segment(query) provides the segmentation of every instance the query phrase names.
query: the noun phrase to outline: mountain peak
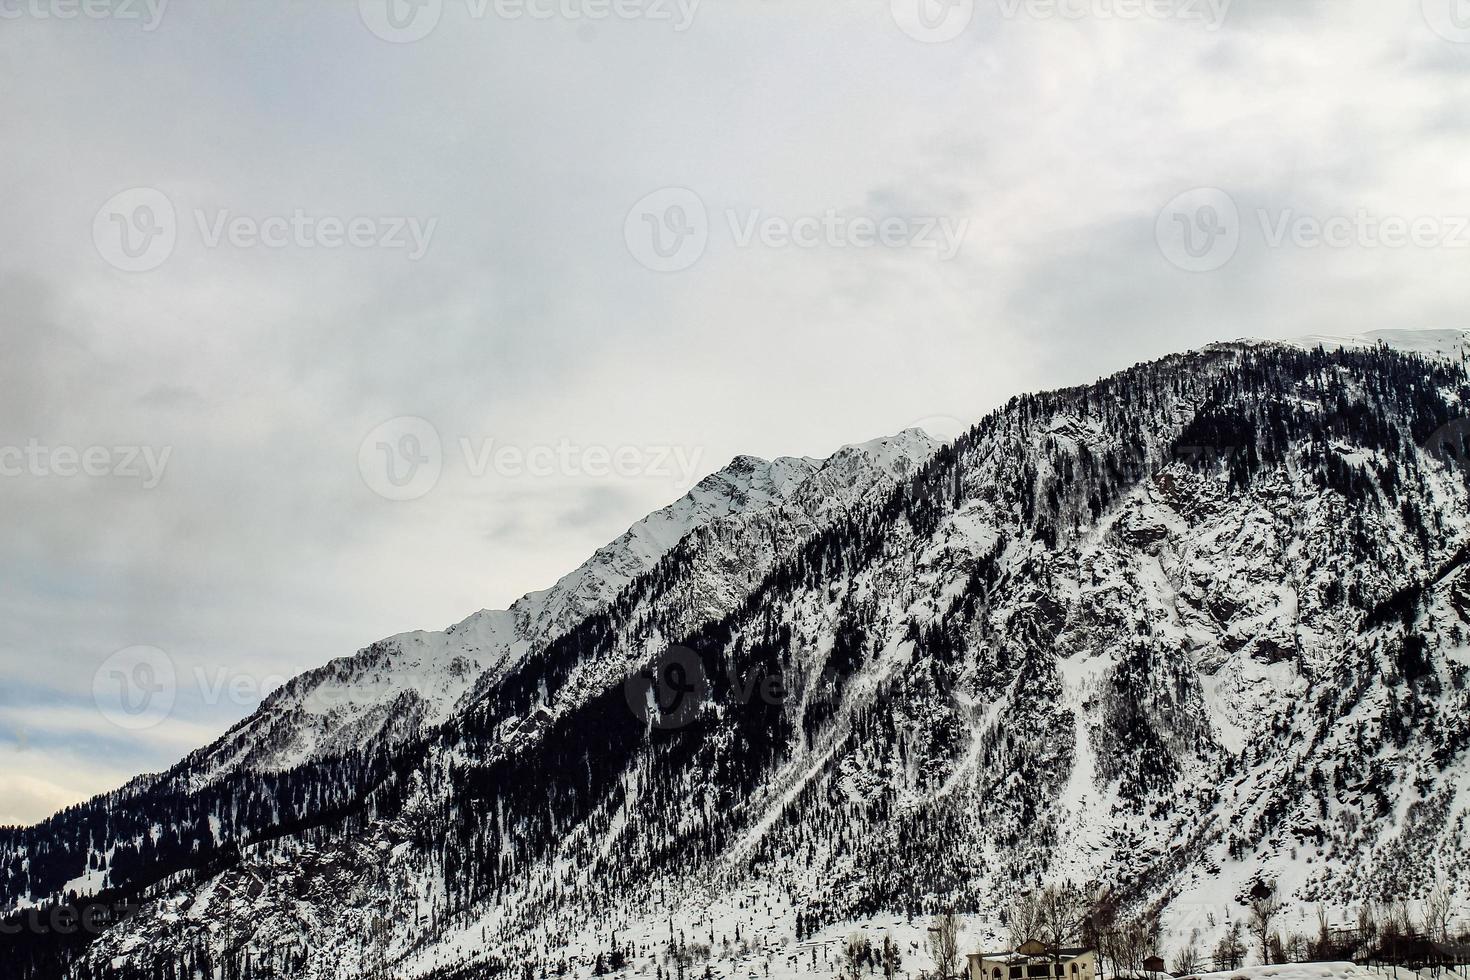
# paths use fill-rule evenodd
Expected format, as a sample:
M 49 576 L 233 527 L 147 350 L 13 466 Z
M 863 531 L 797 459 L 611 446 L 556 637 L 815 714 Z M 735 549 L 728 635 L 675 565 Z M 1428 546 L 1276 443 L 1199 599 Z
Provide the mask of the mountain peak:
M 275 772 L 323 755 L 355 751 L 378 740 L 396 741 L 445 721 L 469 698 L 489 689 L 516 664 L 601 609 L 697 529 L 787 506 L 796 536 L 786 539 L 788 547 L 857 503 L 907 477 L 933 453 L 939 444 L 917 429 L 844 447 L 827 459 L 781 456 L 769 460 L 743 453 L 704 478 L 680 498 L 642 518 L 548 588 L 528 593 L 503 610 L 483 609 L 442 630 L 416 630 L 398 634 L 295 678 L 213 745 L 190 758 L 210 779 L 242 765 Z M 745 574 L 709 587 L 727 599 L 755 583 Z

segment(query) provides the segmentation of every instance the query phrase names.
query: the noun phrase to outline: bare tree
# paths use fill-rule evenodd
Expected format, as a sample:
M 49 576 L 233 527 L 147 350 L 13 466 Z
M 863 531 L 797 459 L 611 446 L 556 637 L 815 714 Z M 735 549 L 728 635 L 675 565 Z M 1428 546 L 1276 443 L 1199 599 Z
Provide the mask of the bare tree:
M 1256 937 L 1260 944 L 1262 963 L 1270 963 L 1270 940 L 1273 934 L 1273 924 L 1281 910 L 1280 900 L 1273 894 L 1268 896 L 1253 898 L 1250 903 L 1250 915 L 1248 927 L 1252 935 Z
M 1113 961 L 1115 974 L 1123 970 L 1137 971 L 1142 969 L 1144 959 L 1152 953 L 1157 942 L 1159 927 L 1157 918 L 1147 915 L 1140 915 L 1121 922 L 1108 936 L 1109 958 Z
M 1028 941 L 1037 941 L 1054 951 L 1058 948 L 1075 944 L 1081 939 L 1092 905 L 1082 891 L 1070 883 L 1049 883 L 1042 888 L 1018 897 L 1007 910 L 1007 918 L 1012 948 L 1016 948 Z
M 1333 946 L 1328 913 L 1325 906 L 1319 902 L 1316 908 L 1317 932 L 1315 939 L 1310 948 L 1309 957 L 1315 960 L 1331 959 Z
M 1040 891 L 1033 891 L 1016 897 L 1007 909 L 1006 920 L 1009 929 L 1010 945 L 1013 950 L 1030 941 L 1044 941 L 1042 935 L 1045 928 L 1044 920 L 1045 914 Z
M 1116 976 L 1122 968 L 1122 957 L 1124 953 L 1120 927 L 1115 923 L 1110 930 L 1098 934 L 1099 976 L 1104 973 L 1103 962 L 1111 963 L 1111 969 L 1106 972 Z
M 929 954 L 935 965 L 937 976 L 942 980 L 949 980 L 956 975 L 959 956 L 958 943 L 959 919 L 952 912 L 936 915 L 929 928 L 926 943 Z
M 1380 930 L 1381 936 L 1386 939 L 1396 939 L 1413 934 L 1416 930 L 1416 925 L 1413 914 L 1406 900 L 1400 898 L 1391 903 L 1384 912 L 1383 920 Z
M 1177 974 L 1189 974 L 1197 972 L 1201 969 L 1202 960 L 1195 942 L 1192 940 L 1176 953 L 1173 962 L 1173 972 Z
M 1043 888 L 1039 897 L 1041 909 L 1041 933 L 1037 938 L 1053 949 L 1072 945 L 1079 941 L 1088 908 L 1088 903 L 1082 891 L 1069 883 L 1050 884 Z
M 1117 926 L 1118 910 L 1118 901 L 1115 893 L 1110 885 L 1104 884 L 1097 888 L 1092 897 L 1089 908 L 1083 920 L 1081 939 L 1083 944 L 1096 950 L 1099 958 L 1099 969 L 1102 973 L 1110 954 L 1112 942 L 1110 938 Z
M 1449 940 L 1450 915 L 1453 902 L 1451 891 L 1443 878 L 1438 878 L 1435 885 L 1431 890 L 1424 903 L 1424 921 L 1425 929 L 1432 941 L 1444 943 Z
M 1365 945 L 1371 944 L 1379 934 L 1379 926 L 1377 909 L 1372 899 L 1368 897 L 1359 907 L 1357 915 L 1357 925 L 1360 942 Z
M 1241 939 L 1239 921 L 1234 921 L 1216 945 L 1213 955 L 1213 964 L 1216 971 L 1237 970 L 1242 964 L 1245 953 L 1245 946 Z

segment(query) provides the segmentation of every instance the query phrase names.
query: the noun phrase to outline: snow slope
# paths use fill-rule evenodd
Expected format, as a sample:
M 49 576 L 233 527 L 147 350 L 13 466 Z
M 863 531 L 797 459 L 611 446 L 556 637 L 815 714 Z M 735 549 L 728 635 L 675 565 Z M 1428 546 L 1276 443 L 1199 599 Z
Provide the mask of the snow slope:
M 1462 363 L 1470 353 L 1470 334 L 1460 329 L 1381 329 L 1353 335 L 1314 334 L 1292 339 L 1284 342 L 1307 348 L 1322 347 L 1328 348 L 1367 349 L 1382 344 L 1398 351 Z

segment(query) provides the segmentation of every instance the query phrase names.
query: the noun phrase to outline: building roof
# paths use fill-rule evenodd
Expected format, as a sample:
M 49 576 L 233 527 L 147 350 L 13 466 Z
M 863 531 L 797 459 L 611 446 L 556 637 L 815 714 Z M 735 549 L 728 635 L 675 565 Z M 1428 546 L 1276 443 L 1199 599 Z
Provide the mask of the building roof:
M 1007 961 L 1022 961 L 1030 959 L 1051 959 L 1054 955 L 1064 958 L 1073 958 L 1094 951 L 1089 947 L 1061 947 L 1063 948 L 1047 949 L 1044 953 L 1029 956 L 1014 950 L 972 953 L 966 955 L 970 958 L 980 958 L 988 960 Z

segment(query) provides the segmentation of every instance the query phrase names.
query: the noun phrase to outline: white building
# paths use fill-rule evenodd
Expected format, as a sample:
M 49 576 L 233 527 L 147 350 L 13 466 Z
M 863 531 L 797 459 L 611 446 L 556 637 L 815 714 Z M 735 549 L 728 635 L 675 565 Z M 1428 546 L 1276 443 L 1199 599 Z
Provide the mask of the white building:
M 1012 951 L 973 953 L 968 955 L 970 980 L 1097 980 L 1097 963 L 1095 951 L 1084 947 L 1051 949 L 1033 940 Z

